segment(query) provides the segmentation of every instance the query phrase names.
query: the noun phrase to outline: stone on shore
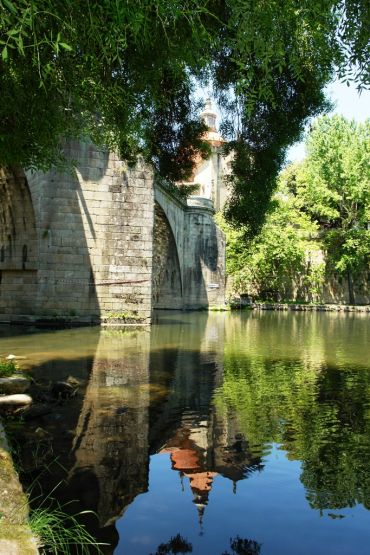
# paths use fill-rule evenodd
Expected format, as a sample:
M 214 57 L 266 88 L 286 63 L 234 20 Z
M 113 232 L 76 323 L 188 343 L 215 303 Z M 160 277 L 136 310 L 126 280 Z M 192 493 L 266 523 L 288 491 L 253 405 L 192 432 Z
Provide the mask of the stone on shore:
M 3 406 L 22 406 L 29 405 L 32 403 L 32 399 L 29 395 L 23 394 L 14 394 L 12 395 L 6 395 L 0 396 L 0 407 Z
M 7 394 L 18 394 L 26 392 L 30 386 L 30 381 L 28 378 L 21 375 L 12 375 L 14 376 L 2 377 L 0 379 L 0 392 Z

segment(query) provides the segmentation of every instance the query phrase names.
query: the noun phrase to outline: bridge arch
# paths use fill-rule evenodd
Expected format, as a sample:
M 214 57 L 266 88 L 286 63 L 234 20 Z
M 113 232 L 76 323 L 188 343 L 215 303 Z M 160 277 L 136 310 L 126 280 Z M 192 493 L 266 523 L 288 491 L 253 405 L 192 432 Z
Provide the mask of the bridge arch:
M 154 208 L 153 245 L 152 298 L 152 305 L 153 309 L 183 309 L 183 288 L 181 266 L 179 254 L 173 229 L 165 212 L 159 202 L 155 199 Z
M 38 246 L 37 228 L 33 201 L 24 171 L 1 167 L 0 172 L 0 315 L 16 313 L 19 305 L 24 312 L 32 312 L 37 294 L 37 280 Z
M 6 271 L 25 270 L 31 270 L 36 269 L 37 255 L 37 239 L 36 222 L 33 204 L 31 194 L 26 177 L 23 172 L 0 168 L 0 270 Z
M 213 206 L 205 206 L 205 199 L 183 201 L 170 190 L 154 180 L 153 170 L 138 159 L 136 167 L 130 168 L 113 153 L 108 154 L 89 143 L 70 141 L 64 148 L 67 159 L 77 161 L 77 172 L 60 172 L 54 168 L 45 173 L 40 172 L 26 173 L 0 167 L 0 322 L 37 321 L 107 322 L 123 313 L 138 322 L 149 323 L 152 308 L 177 309 L 195 309 L 218 303 L 223 297 L 224 243 L 212 220 Z

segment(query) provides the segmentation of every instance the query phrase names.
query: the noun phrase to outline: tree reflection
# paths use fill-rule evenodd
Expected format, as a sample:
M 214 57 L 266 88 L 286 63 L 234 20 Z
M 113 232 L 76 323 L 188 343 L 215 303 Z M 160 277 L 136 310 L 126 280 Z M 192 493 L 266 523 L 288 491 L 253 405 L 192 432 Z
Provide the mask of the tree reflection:
M 230 540 L 230 545 L 232 552 L 231 554 L 226 550 L 222 555 L 259 555 L 261 548 L 261 544 L 253 540 L 245 539 L 236 536 L 236 538 Z
M 301 480 L 306 489 L 307 497 L 311 507 L 319 510 L 351 507 L 360 502 L 370 510 L 370 424 L 368 399 L 370 390 L 370 372 L 365 368 L 338 368 L 315 364 L 302 360 L 275 360 L 250 357 L 225 353 L 224 383 L 217 390 L 215 400 L 217 410 L 222 414 L 235 411 L 240 428 L 253 448 L 252 455 L 264 456 L 272 442 L 278 443 L 288 454 L 288 458 L 302 461 Z
M 172 555 L 190 553 L 193 551 L 192 544 L 189 542 L 179 534 L 176 535 L 167 542 L 159 545 L 155 554 L 149 554 L 152 555 Z M 237 536 L 234 538 L 230 538 L 230 543 L 231 553 L 228 551 L 223 552 L 222 555 L 260 555 L 261 544 L 255 541 Z
M 167 542 L 159 545 L 155 554 L 150 555 L 173 555 L 182 553 L 183 554 L 192 552 L 192 544 L 189 542 L 179 534 L 173 537 Z

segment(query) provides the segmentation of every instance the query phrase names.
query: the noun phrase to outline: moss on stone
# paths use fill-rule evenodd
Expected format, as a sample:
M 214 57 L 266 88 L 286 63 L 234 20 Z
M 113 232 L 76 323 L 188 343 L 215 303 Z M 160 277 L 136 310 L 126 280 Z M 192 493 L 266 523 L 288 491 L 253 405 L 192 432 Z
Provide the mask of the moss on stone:
M 15 555 L 36 555 L 38 552 L 36 541 L 33 537 L 29 528 L 25 525 L 13 525 L 4 523 L 0 519 L 0 553 Z
M 4 430 L 0 421 L 0 489 L 1 493 L 0 502 L 0 553 L 12 553 L 21 555 L 36 554 L 37 552 L 36 543 L 32 535 L 28 525 L 28 499 L 23 491 L 13 464 Z

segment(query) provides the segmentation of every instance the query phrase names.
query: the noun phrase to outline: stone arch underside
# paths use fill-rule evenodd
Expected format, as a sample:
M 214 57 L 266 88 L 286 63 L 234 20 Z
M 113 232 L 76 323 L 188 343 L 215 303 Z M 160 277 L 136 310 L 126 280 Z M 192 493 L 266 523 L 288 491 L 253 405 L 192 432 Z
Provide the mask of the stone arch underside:
M 153 253 L 152 295 L 152 305 L 154 309 L 183 309 L 183 298 L 181 272 L 179 258 L 175 239 L 170 225 L 165 213 L 159 203 L 155 201 L 154 214 Z
M 38 253 L 37 231 L 33 203 L 27 180 L 23 171 L 1 167 L 0 172 L 0 314 L 4 314 L 16 312 L 16 308 L 21 304 L 24 311 L 32 311 L 35 302 L 36 292 Z

